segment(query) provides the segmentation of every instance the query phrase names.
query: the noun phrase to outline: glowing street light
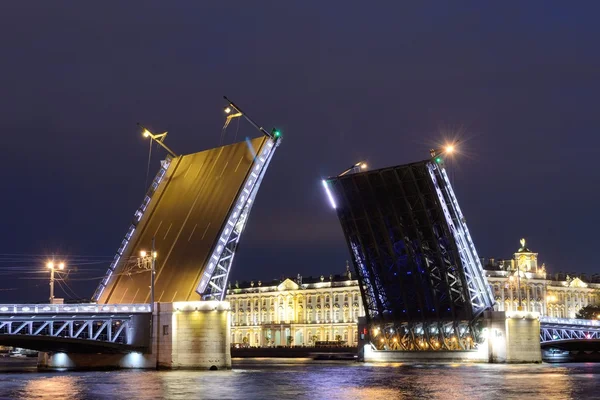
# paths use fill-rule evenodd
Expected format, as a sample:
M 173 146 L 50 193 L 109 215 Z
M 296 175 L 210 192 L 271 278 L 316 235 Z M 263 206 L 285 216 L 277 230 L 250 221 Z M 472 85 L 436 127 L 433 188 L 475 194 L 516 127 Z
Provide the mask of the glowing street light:
M 168 132 L 164 132 L 160 134 L 154 134 L 149 130 L 141 125 L 142 124 L 137 123 L 137 124 L 141 129 L 142 127 L 142 136 L 145 138 L 149 138 L 157 143 L 167 151 L 171 156 L 176 157 L 178 156 L 168 147 L 164 144 L 164 141 L 166 137 Z
M 444 155 L 449 155 L 455 153 L 456 149 L 456 145 L 460 142 L 459 141 L 455 141 L 457 142 L 450 143 L 441 148 L 435 149 L 431 149 L 430 152 L 431 158 L 435 160 L 436 164 L 442 162 L 443 158 L 441 157 Z
M 54 261 L 48 261 L 46 264 L 47 268 L 50 269 L 50 280 L 49 284 L 50 288 L 50 295 L 49 299 L 51 305 L 54 303 L 54 287 L 55 275 L 55 271 L 58 272 L 57 270 L 61 271 L 65 269 L 65 263 L 61 262 L 57 264 L 56 265 Z
M 153 236 L 152 241 L 152 251 L 148 253 L 144 250 L 140 250 L 140 258 L 138 259 L 139 265 L 146 269 L 149 264 L 151 273 L 150 292 L 150 300 L 151 310 L 153 310 L 154 304 L 155 280 L 155 262 L 158 254 L 155 250 L 155 239 Z

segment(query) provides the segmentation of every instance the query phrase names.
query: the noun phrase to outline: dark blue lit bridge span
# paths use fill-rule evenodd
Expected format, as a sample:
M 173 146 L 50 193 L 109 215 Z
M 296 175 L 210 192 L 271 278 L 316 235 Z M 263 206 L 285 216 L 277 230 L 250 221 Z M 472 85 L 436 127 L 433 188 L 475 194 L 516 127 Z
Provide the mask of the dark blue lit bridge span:
M 542 318 L 536 313 L 493 313 L 494 299 L 464 217 L 444 167 L 444 152 L 432 150 L 432 158 L 414 163 L 361 172 L 359 163 L 337 176 L 327 178 L 323 182 L 330 204 L 335 208 L 345 236 L 360 288 L 366 313 L 365 320 L 358 329 L 366 352 L 387 361 L 419 352 L 425 358 L 436 352 L 444 355 L 461 353 L 467 359 L 483 359 L 513 362 L 524 361 L 541 362 L 540 345 L 562 340 L 590 340 L 598 338 L 598 321 L 582 321 Z

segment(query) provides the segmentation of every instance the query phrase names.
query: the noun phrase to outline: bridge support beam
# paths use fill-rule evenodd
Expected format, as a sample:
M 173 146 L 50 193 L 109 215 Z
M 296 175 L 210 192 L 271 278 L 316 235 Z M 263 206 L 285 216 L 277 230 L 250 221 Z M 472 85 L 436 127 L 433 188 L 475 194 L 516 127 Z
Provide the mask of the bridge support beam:
M 483 342 L 478 344 L 477 348 L 472 350 L 419 350 L 409 351 L 387 350 L 377 350 L 370 342 L 369 338 L 364 335 L 366 340 L 359 340 L 359 359 L 368 362 L 466 362 L 499 363 L 540 363 L 542 359 L 540 340 L 540 318 L 539 313 L 527 312 L 486 312 L 484 315 L 482 336 Z M 359 320 L 359 332 L 369 332 L 368 327 Z
M 40 353 L 38 359 L 38 368 L 45 369 L 73 370 L 134 368 L 141 369 L 231 369 L 230 340 L 230 307 L 228 302 L 212 301 L 198 301 L 194 302 L 155 303 L 152 325 L 145 328 L 152 333 L 152 345 L 150 349 L 124 354 L 95 354 L 62 352 L 48 353 Z

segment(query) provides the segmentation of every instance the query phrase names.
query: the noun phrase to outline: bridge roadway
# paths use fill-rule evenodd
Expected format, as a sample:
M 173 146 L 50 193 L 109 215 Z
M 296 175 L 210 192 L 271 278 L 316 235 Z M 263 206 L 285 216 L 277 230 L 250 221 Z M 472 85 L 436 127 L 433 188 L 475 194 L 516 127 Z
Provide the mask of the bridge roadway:
M 156 264 L 155 301 L 160 302 L 190 301 L 200 299 L 196 290 L 212 250 L 217 244 L 221 232 L 236 198 L 243 188 L 244 181 L 253 171 L 256 156 L 269 144 L 266 136 L 172 159 L 164 176 L 157 183 L 156 191 L 147 205 L 140 208 L 141 218 L 137 226 L 132 226 L 123 246 L 103 281 L 94 299 L 100 303 L 116 303 L 120 304 L 149 302 L 149 290 L 150 274 L 137 267 L 137 258 L 141 250 L 150 251 L 153 236 L 155 237 L 158 256 Z

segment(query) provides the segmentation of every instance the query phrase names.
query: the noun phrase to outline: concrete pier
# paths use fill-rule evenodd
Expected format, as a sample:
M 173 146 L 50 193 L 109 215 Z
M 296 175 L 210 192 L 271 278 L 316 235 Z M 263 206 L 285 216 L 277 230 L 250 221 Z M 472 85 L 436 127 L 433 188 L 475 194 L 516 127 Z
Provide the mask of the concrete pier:
M 230 306 L 228 302 L 208 301 L 192 302 L 156 303 L 153 312 L 152 324 L 146 327 L 137 327 L 136 329 L 152 330 L 150 348 L 144 351 L 121 354 L 97 354 L 56 352 L 52 353 L 40 353 L 38 357 L 38 369 L 109 369 L 130 368 L 153 369 L 231 369 L 230 340 Z

